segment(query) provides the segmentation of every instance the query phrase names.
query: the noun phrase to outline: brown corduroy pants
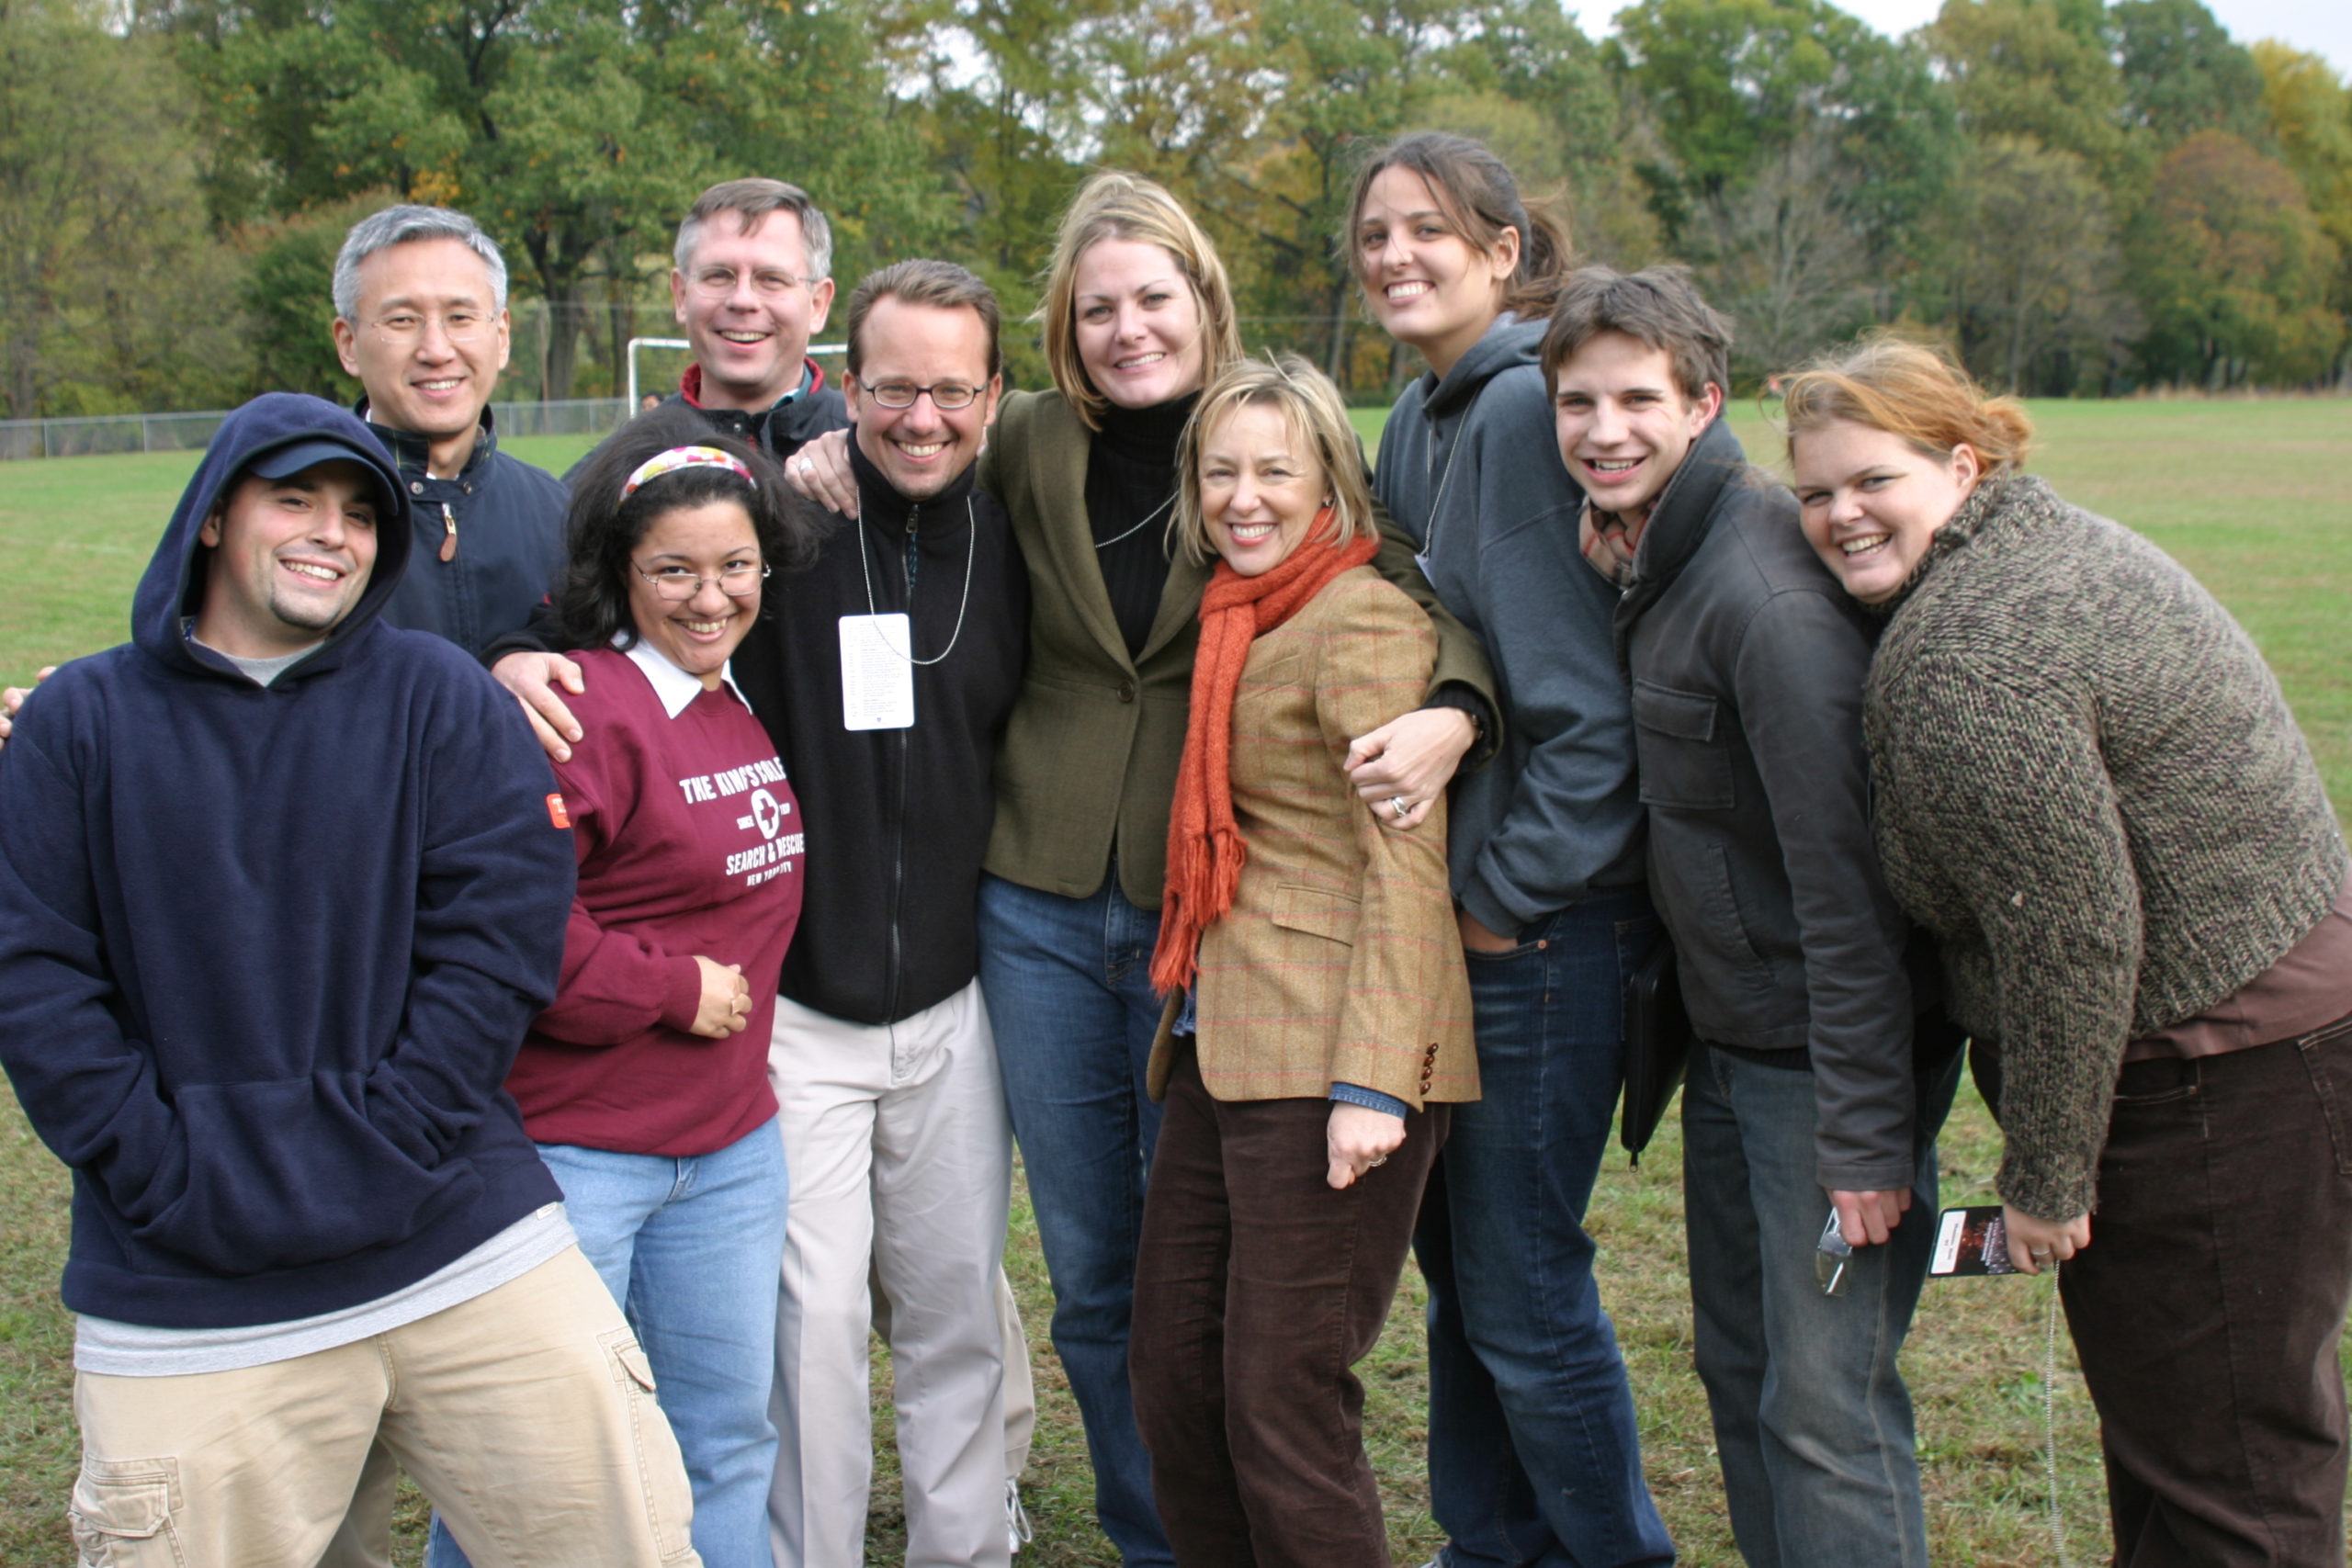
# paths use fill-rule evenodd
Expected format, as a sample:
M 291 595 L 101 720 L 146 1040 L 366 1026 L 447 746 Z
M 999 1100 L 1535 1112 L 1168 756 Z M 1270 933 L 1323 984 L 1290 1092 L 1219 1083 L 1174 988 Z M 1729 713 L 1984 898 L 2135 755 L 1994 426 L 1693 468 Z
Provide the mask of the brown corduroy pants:
M 1442 1104 L 1408 1116 L 1405 1144 L 1345 1190 L 1328 1187 L 1325 1133 L 1330 1102 L 1306 1099 L 1226 1102 L 1209 1097 L 1190 1051 L 1178 1062 L 1170 1084 L 1147 1197 L 1136 1271 L 1129 1362 L 1138 1427 L 1150 1457 L 1156 1506 L 1182 1568 L 1386 1568 L 1390 1562 L 1377 1488 L 1362 1440 L 1362 1387 L 1351 1369 L 1377 1341 L 1407 1257 L 1423 1189 L 1450 1118 Z

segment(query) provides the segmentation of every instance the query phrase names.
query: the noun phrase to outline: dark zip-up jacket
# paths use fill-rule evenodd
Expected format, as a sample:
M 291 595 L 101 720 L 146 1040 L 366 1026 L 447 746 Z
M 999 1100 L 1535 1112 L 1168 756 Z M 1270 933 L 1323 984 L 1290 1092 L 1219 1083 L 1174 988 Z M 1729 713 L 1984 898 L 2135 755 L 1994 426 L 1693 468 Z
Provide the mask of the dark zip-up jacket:
M 365 1303 L 417 1281 L 560 1195 L 501 1086 L 528 1022 L 553 998 L 574 876 L 571 840 L 549 819 L 553 774 L 510 697 L 448 641 L 380 624 L 412 543 L 405 508 L 379 521 L 378 559 L 361 599 L 323 644 L 266 687 L 185 635 L 212 559 L 198 531 L 237 472 L 266 449 L 330 437 L 397 489 L 397 474 L 357 418 L 315 398 L 270 393 L 230 417 L 199 465 L 134 596 L 132 642 L 64 665 L 29 697 L 0 761 L 0 1054 L 29 1121 L 74 1176 L 73 1230 L 62 1297 L 73 1310 L 144 1325 L 209 1328 L 280 1322 Z
M 382 615 L 387 625 L 440 635 L 479 658 L 497 638 L 521 628 L 548 593 L 565 558 L 567 491 L 555 477 L 499 450 L 491 413 L 484 409 L 474 450 L 458 476 L 437 479 L 429 474 L 427 441 L 372 422 L 368 426 L 393 457 L 414 513 L 415 548 Z M 449 560 L 440 555 L 454 541 Z
M 849 423 L 844 399 L 839 390 L 828 386 L 822 369 L 812 360 L 804 360 L 803 386 L 762 412 L 706 405 L 701 400 L 702 367 L 691 364 L 682 375 L 679 389 L 661 405 L 684 404 L 701 415 L 713 428 L 764 448 L 781 462 L 791 457 L 808 441 Z M 602 445 L 567 469 L 563 483 L 570 485 Z
M 816 560 L 806 571 L 772 578 L 763 619 L 732 658 L 734 677 L 778 746 L 807 818 L 808 868 L 800 925 L 785 964 L 780 993 L 803 1006 L 863 1025 L 897 1021 L 954 995 L 975 976 L 977 882 L 994 818 L 993 753 L 1022 682 L 1030 607 L 1026 571 L 1004 510 L 965 473 L 939 496 L 913 503 L 892 490 L 853 441 L 849 449 L 860 492 L 860 519 L 833 517 Z M 913 681 L 915 722 L 910 728 L 849 731 L 843 725 L 840 620 L 870 613 L 910 615 L 914 659 Z
M 1738 439 L 1718 420 L 1694 443 L 1650 515 L 1615 622 L 1616 644 L 1630 677 L 1652 896 L 1677 944 L 1682 988 L 1693 1027 L 1702 1039 L 1739 1047 L 1808 1052 L 1817 1090 L 1817 1179 L 1826 1189 L 1900 1190 L 1913 1181 L 1913 988 L 1905 968 L 1905 923 L 1884 883 L 1872 844 L 1860 708 L 1875 627 L 1805 543 L 1791 492 L 1747 465 Z

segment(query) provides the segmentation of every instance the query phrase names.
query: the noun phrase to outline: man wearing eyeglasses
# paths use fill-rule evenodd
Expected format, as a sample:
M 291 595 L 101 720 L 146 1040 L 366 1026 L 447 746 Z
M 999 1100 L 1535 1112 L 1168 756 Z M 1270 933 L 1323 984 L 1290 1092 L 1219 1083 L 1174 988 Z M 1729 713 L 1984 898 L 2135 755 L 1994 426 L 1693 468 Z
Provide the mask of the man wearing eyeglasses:
M 511 352 L 506 267 L 498 245 L 470 217 L 442 208 L 402 203 L 379 210 L 350 229 L 333 274 L 333 335 L 342 365 L 363 387 L 356 410 L 393 458 L 412 503 L 416 536 L 409 565 L 381 613 L 387 625 L 440 635 L 479 658 L 500 637 L 522 630 L 562 562 L 567 491 L 553 476 L 499 449 L 489 403 Z M 0 747 L 5 747 L 26 691 L 13 687 L 0 694 Z M 837 396 L 831 425 L 843 423 Z
M 813 565 L 770 580 L 763 623 L 734 653 L 733 677 L 776 741 L 804 809 L 808 857 L 802 919 L 786 962 L 768 1060 L 793 1183 L 779 1303 L 775 1421 L 781 1443 L 769 1514 L 776 1568 L 830 1568 L 864 1562 L 871 1468 L 869 1270 L 888 1297 L 909 1563 L 1000 1568 L 1008 1562 L 1007 1354 L 1000 1276 L 1010 1180 L 1012 1138 L 977 973 L 976 886 L 994 814 L 993 756 L 1022 682 L 1027 638 L 1028 578 L 1002 507 L 975 485 L 975 465 L 1000 397 L 999 305 L 985 283 L 959 265 L 917 259 L 886 267 L 860 282 L 849 299 L 847 401 L 860 515 L 831 517 Z M 496 670 L 518 692 L 562 668 L 555 655 L 514 652 Z
M 976 885 L 994 816 L 993 756 L 1021 683 L 1027 637 L 1027 575 L 1003 509 L 975 484 L 976 463 L 1001 390 L 998 302 L 964 267 L 920 259 L 888 266 L 861 281 L 849 299 L 847 400 L 861 515 L 834 518 L 815 567 L 781 583 L 775 637 L 754 637 L 734 661 L 747 698 L 774 727 L 809 817 L 809 901 L 782 981 L 770 1048 L 770 1076 L 794 1180 L 778 1311 L 777 1426 L 784 1436 L 770 1510 L 777 1568 L 825 1568 L 863 1562 L 871 1471 L 868 1264 L 888 1298 L 909 1564 L 1003 1565 L 1007 1561 L 1006 1356 L 998 1291 L 1011 1174 L 1012 1137 L 977 972 Z
M 394 626 L 436 633 L 479 657 L 497 637 L 523 627 L 562 560 L 566 491 L 552 476 L 500 450 L 488 404 L 511 351 L 506 269 L 498 246 L 469 217 L 445 209 L 403 204 L 385 209 L 353 226 L 338 257 L 334 276 L 334 338 L 343 367 L 364 389 L 357 410 L 396 461 L 415 516 L 416 549 L 383 615 Z
M 811 336 L 824 326 L 834 295 L 830 224 L 803 190 L 781 180 L 749 178 L 720 183 L 703 193 L 683 220 L 676 239 L 671 285 L 674 311 L 691 344 L 694 362 L 682 376 L 679 396 L 723 429 L 765 446 L 781 458 L 789 458 L 806 440 L 846 423 L 842 400 L 806 353 Z
M 714 428 L 760 445 L 788 461 L 806 442 L 849 423 L 842 397 L 808 354 L 809 340 L 825 324 L 836 289 L 831 275 L 832 243 L 829 221 L 800 187 L 774 178 L 745 178 L 715 184 L 698 197 L 678 227 L 670 283 L 675 318 L 686 333 L 693 357 L 671 400 L 696 409 Z

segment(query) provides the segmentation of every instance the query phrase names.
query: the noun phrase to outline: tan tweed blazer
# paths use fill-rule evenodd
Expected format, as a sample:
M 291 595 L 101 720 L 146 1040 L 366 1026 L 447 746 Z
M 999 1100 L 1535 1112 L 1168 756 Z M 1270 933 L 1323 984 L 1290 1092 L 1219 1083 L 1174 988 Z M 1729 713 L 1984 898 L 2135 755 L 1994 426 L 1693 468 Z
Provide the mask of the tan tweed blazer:
M 980 464 L 979 483 L 1004 502 L 1028 567 L 1032 589 L 1028 663 L 995 761 L 997 812 L 984 868 L 1021 886 L 1069 897 L 1088 897 L 1101 886 L 1114 849 L 1121 891 L 1139 909 L 1159 908 L 1170 802 L 1185 730 L 1200 602 L 1210 571 L 1181 551 L 1172 563 L 1149 635 L 1140 654 L 1130 659 L 1099 567 L 1084 501 L 1091 433 L 1057 390 L 1009 394 Z M 1452 681 L 1475 688 L 1499 716 L 1496 682 L 1478 638 L 1445 611 L 1414 563 L 1412 540 L 1384 514 L 1380 569 L 1430 612 L 1441 638 L 1435 671 L 1417 707 Z
M 1351 739 L 1422 704 L 1438 644 L 1427 615 L 1369 566 L 1342 572 L 1293 618 L 1254 642 L 1235 700 L 1231 783 L 1237 823 L 1249 851 L 1234 907 L 1204 933 L 1200 953 L 1197 1048 L 1204 1082 L 1213 1097 L 1228 1100 L 1327 1097 L 1333 1082 L 1352 1082 L 1408 1102 L 1473 1100 L 1479 1095 L 1466 975 L 1446 876 L 1444 805 L 1410 833 L 1383 829 L 1340 771 Z M 1150 1094 L 1163 1096 L 1176 1050 L 1165 1021 L 1148 1070 Z

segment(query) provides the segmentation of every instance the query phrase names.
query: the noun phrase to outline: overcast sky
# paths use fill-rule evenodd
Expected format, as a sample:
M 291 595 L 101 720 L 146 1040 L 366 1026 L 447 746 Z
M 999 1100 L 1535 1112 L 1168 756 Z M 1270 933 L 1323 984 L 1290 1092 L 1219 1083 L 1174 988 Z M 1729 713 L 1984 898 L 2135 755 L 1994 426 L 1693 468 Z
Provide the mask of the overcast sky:
M 2205 0 L 2209 7 L 2237 41 L 2247 45 L 2266 38 L 2276 38 L 2295 48 L 2325 56 L 2340 74 L 2352 76 L 2352 5 L 2341 0 Z M 1932 19 L 1940 7 L 1939 0 L 1834 0 L 1841 7 L 1890 35 L 1898 35 Z M 1623 6 L 1623 0 L 1563 0 L 1563 7 L 1577 15 L 1587 31 L 1599 35 L 1608 30 L 1610 17 Z

